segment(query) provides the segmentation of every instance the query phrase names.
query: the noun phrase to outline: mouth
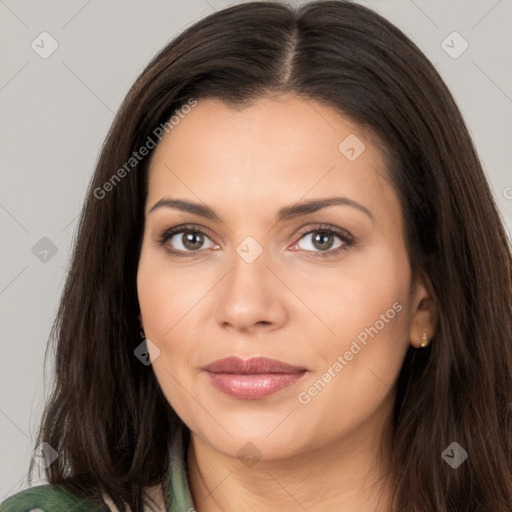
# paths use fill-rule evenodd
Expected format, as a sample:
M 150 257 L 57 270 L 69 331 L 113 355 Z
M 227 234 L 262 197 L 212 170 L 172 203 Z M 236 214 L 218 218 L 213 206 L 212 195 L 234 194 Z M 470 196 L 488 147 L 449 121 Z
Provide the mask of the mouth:
M 245 360 L 238 357 L 232 356 L 214 362 L 202 368 L 208 377 L 211 384 L 218 390 L 232 397 L 248 400 L 262 399 L 294 384 L 304 377 L 307 372 L 305 368 L 291 365 L 280 360 L 258 357 Z

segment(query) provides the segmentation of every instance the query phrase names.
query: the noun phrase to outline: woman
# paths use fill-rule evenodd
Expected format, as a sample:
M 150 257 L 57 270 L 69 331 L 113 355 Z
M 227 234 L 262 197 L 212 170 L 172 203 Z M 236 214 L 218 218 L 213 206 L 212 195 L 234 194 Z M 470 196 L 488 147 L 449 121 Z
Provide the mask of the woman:
M 224 9 L 196 23 L 164 48 L 141 74 L 124 101 L 104 145 L 83 212 L 72 263 L 52 336 L 57 340 L 55 389 L 45 411 L 38 439 L 49 484 L 20 492 L 0 505 L 0 512 L 27 510 L 159 510 L 182 511 L 282 510 L 506 512 L 512 509 L 511 436 L 512 372 L 511 257 L 503 226 L 466 127 L 450 93 L 429 61 L 406 36 L 376 13 L 347 1 L 314 2 L 295 9 L 281 3 L 255 2 Z

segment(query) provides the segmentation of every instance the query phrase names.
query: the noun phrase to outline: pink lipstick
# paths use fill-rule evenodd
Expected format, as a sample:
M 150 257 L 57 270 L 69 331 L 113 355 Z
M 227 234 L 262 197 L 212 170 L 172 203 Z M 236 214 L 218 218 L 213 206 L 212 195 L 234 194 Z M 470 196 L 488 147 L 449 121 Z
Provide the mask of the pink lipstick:
M 291 365 L 278 360 L 261 357 L 257 357 L 246 360 L 232 356 L 211 363 L 203 368 L 212 384 L 215 388 L 228 395 L 241 399 L 252 400 L 264 398 L 299 381 L 307 373 L 307 369 Z

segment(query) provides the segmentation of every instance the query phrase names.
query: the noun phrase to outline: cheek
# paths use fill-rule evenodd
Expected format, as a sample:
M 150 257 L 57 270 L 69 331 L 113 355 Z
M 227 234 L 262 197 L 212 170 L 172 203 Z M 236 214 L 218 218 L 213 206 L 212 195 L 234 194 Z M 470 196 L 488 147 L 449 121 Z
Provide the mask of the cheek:
M 393 399 L 392 392 L 408 347 L 405 318 L 407 314 L 406 303 L 397 299 L 394 293 L 373 296 L 370 300 L 359 303 L 355 301 L 338 314 L 338 322 L 333 324 L 336 336 L 323 336 L 324 344 L 318 347 L 314 356 L 319 361 L 312 376 L 299 387 L 297 397 L 298 411 L 304 418 L 303 428 L 313 435 L 321 431 L 325 439 L 335 439 L 359 428 L 371 418 L 380 417 L 386 407 L 390 407 Z
M 152 357 L 152 369 L 163 393 L 169 403 L 178 413 L 182 417 L 186 417 L 191 405 L 189 398 L 182 388 L 190 388 L 189 377 L 185 370 L 191 357 L 197 350 L 187 337 L 187 314 L 198 300 L 194 291 L 197 287 L 185 285 L 156 258 L 151 254 L 146 255 L 142 252 L 137 277 L 138 298 L 144 325 L 144 331 L 147 337 L 158 347 L 159 353 L 157 358 Z
M 319 329 L 319 342 L 312 352 L 312 359 L 317 361 L 314 374 L 301 388 L 304 393 L 301 403 L 310 403 L 312 411 L 317 408 L 318 417 L 331 416 L 334 425 L 353 420 L 355 416 L 362 419 L 373 411 L 391 390 L 399 372 L 409 344 L 409 312 L 408 298 L 410 287 L 410 276 L 408 262 L 390 250 L 374 255 L 367 261 L 358 260 L 357 264 L 332 275 L 323 286 L 308 292 L 308 304 L 315 308 L 327 328 Z M 351 420 L 346 416 L 348 409 L 353 415 Z M 332 407 L 333 403 L 338 403 L 342 407 Z
M 326 312 L 327 322 L 333 334 L 322 336 L 322 343 L 315 349 L 318 363 L 314 377 L 329 383 L 329 387 L 343 390 L 343 399 L 358 405 L 362 393 L 370 392 L 375 395 L 380 395 L 379 391 L 385 392 L 387 388 L 391 388 L 401 366 L 408 344 L 408 329 L 406 295 L 399 292 L 393 282 L 387 289 L 381 281 L 379 288 L 374 286 L 372 295 L 367 295 L 364 289 L 351 289 L 352 293 L 345 291 L 337 295 L 338 305 Z M 337 378 L 329 378 L 328 372 L 336 374 Z
M 190 381 L 194 376 L 189 369 L 198 366 L 203 347 L 200 342 L 206 338 L 197 333 L 201 323 L 202 308 L 206 302 L 207 295 L 215 283 L 207 269 L 201 272 L 189 265 L 183 264 L 172 266 L 163 252 L 148 248 L 142 252 L 137 275 L 137 292 L 146 336 L 158 347 L 159 355 L 152 364 L 156 376 L 169 401 L 174 403 L 180 389 L 179 383 L 190 389 Z
M 295 273 L 294 291 L 300 296 L 317 319 L 316 325 L 317 337 L 322 342 L 317 345 L 318 354 L 329 354 L 332 359 L 332 352 L 348 350 L 352 341 L 357 338 L 363 343 L 368 340 L 379 339 L 379 345 L 388 350 L 399 341 L 407 329 L 406 314 L 405 309 L 407 304 L 411 277 L 407 257 L 393 246 L 380 243 L 352 254 L 335 269 L 318 268 L 312 271 L 310 266 Z M 293 282 L 293 275 L 288 275 L 288 281 Z
M 137 286 L 138 298 L 144 325 L 144 329 L 148 338 L 154 338 L 162 346 L 166 340 L 172 339 L 173 332 L 180 327 L 181 320 L 193 306 L 201 292 L 196 280 L 190 278 L 191 270 L 172 270 L 162 251 L 151 248 L 143 248 L 137 274 Z M 158 346 L 161 350 L 165 347 Z
M 140 265 L 137 279 L 138 293 L 138 298 L 144 325 L 144 330 L 147 337 L 157 340 L 161 340 L 165 332 L 171 328 L 174 316 L 169 314 L 174 310 L 176 303 L 176 294 L 170 291 L 168 287 L 167 279 L 154 267 L 142 260 Z

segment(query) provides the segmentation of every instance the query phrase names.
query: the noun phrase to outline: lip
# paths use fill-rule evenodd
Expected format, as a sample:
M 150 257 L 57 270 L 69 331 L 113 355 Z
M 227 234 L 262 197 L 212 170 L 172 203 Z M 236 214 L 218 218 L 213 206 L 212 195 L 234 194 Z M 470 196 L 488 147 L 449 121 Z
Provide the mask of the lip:
M 206 373 L 212 385 L 218 390 L 232 397 L 249 400 L 262 399 L 294 384 L 304 377 L 307 372 L 305 368 L 294 366 L 279 360 L 262 357 L 257 357 L 245 360 L 235 356 L 231 356 L 216 361 L 202 368 Z

